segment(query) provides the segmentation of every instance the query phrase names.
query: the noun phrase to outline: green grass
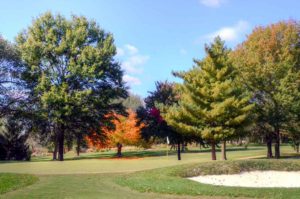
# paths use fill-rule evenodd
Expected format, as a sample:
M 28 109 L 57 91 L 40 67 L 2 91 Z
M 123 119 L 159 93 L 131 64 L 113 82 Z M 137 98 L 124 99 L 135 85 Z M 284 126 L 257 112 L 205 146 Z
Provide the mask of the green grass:
M 181 162 L 177 160 L 177 156 L 174 154 L 167 156 L 165 152 L 160 156 L 156 155 L 151 157 L 135 156 L 139 158 L 127 159 L 121 159 L 99 158 L 100 153 L 82 154 L 83 158 L 79 160 L 71 160 L 72 156 L 68 153 L 66 157 L 71 158 L 67 161 L 62 162 L 56 161 L 42 161 L 20 162 L 6 162 L 0 163 L 0 172 L 38 174 L 36 175 L 55 174 L 79 174 L 102 173 L 116 173 L 131 172 L 171 166 L 191 163 L 204 162 L 210 161 L 210 153 L 202 151 L 197 152 L 193 151 L 191 152 L 183 153 Z M 238 159 L 252 157 L 264 157 L 265 153 L 265 149 L 260 147 L 256 148 L 254 147 L 249 150 L 239 149 L 241 150 L 236 149 L 228 152 L 228 159 Z M 129 154 L 136 153 L 136 154 L 140 153 L 144 154 L 149 152 L 142 151 L 137 152 L 129 152 Z M 282 148 L 289 152 L 290 152 L 290 148 Z M 86 158 L 91 156 L 95 158 Z M 219 152 L 216 156 L 220 156 Z M 160 151 L 156 152 L 160 154 Z
M 122 154 L 124 158 L 134 158 L 155 157 L 166 156 L 166 148 L 164 147 L 159 147 L 155 149 L 145 150 L 144 150 L 136 148 L 129 150 L 125 150 Z M 73 160 L 94 159 L 107 159 L 116 158 L 116 151 L 114 150 L 110 150 L 108 151 L 99 152 L 87 153 L 81 153 L 79 157 L 72 151 L 69 152 L 65 154 L 65 161 Z M 243 146 L 231 146 L 227 148 L 227 151 L 259 151 L 263 151 L 265 150 L 265 146 L 255 146 L 247 148 Z M 195 153 L 205 153 L 210 152 L 210 148 L 205 148 L 199 149 L 199 147 L 189 147 L 188 154 Z M 36 157 L 32 157 L 30 162 L 35 162 L 48 161 L 52 160 L 52 156 L 40 156 Z M 177 150 L 170 150 L 172 151 L 168 151 L 168 154 L 172 156 L 177 154 Z M 219 153 L 221 149 L 217 148 L 217 150 Z M 291 146 L 287 147 L 285 148 L 291 148 L 289 147 Z
M 157 192 L 150 190 L 143 191 L 124 186 L 124 179 L 129 180 L 133 183 L 135 179 L 139 179 L 138 174 L 145 173 L 146 178 L 141 179 L 138 183 L 150 183 L 149 186 L 164 186 L 167 191 L 170 184 L 163 181 L 165 179 L 169 180 L 170 176 L 160 174 L 168 169 L 165 167 L 180 168 L 185 168 L 185 165 L 200 165 L 200 163 L 210 164 L 210 154 L 207 149 L 200 150 L 196 148 L 191 148 L 189 152 L 182 154 L 182 161 L 178 161 L 175 152 L 171 152 L 166 158 L 166 151 L 161 148 L 157 150 L 137 151 L 124 151 L 125 159 L 110 159 L 115 156 L 115 151 L 82 154 L 78 159 L 74 153 L 66 154 L 67 161 L 63 162 L 54 161 L 50 161 L 50 157 L 36 157 L 32 162 L 0 162 L 0 173 L 22 173 L 33 174 L 39 178 L 39 181 L 29 186 L 2 194 L 0 198 L 27 198 L 39 199 L 42 198 L 53 198 L 57 199 L 64 198 L 107 198 L 111 199 L 134 198 L 141 198 L 145 199 L 152 198 L 199 198 L 199 196 L 188 195 L 174 192 Z M 242 147 L 231 147 L 228 153 L 229 160 L 238 160 L 252 158 L 261 158 L 265 156 L 267 148 L 259 146 L 251 147 L 246 150 Z M 222 194 L 218 197 L 212 194 L 201 195 L 201 198 L 209 199 L 214 198 L 230 198 L 231 195 Z M 289 146 L 283 146 L 282 151 L 284 155 L 294 155 L 292 148 Z M 178 180 L 187 183 L 194 183 L 174 174 L 174 181 Z M 194 186 L 200 187 L 196 182 L 192 187 L 183 186 L 188 190 Z M 214 187 L 210 190 L 219 190 L 219 188 Z M 157 179 L 149 182 L 149 178 Z M 149 171 L 153 176 L 146 175 Z M 157 181 L 158 176 L 162 181 Z M 216 156 L 220 157 L 219 151 Z M 242 198 L 243 194 L 237 198 Z
M 263 198 L 286 199 L 299 198 L 300 194 L 300 188 L 249 188 L 216 186 L 194 182 L 185 178 L 199 175 L 220 174 L 232 174 L 244 171 L 261 170 L 273 170 L 296 171 L 300 171 L 300 162 L 296 160 L 239 160 L 237 161 L 220 161 L 177 166 L 173 167 L 156 169 L 155 170 L 139 172 L 133 174 L 122 176 L 116 179 L 116 182 L 121 185 L 130 187 L 141 192 L 154 192 L 158 193 L 183 195 L 200 196 L 216 196 L 239 197 Z
M 21 188 L 35 183 L 38 179 L 36 176 L 25 174 L 18 174 L 4 173 L 0 173 L 0 194 L 1 194 Z
M 133 199 L 138 198 L 147 199 L 160 198 L 164 199 L 195 198 L 190 196 L 177 196 L 165 194 L 153 193 L 143 193 L 135 191 L 123 186 L 118 185 L 114 182 L 115 178 L 119 177 L 123 174 L 98 174 L 94 175 L 88 174 L 86 175 L 50 175 L 52 176 L 45 175 L 38 177 L 40 178 L 39 183 L 37 183 L 32 186 L 27 187 L 23 189 L 8 193 L 4 195 L 0 196 L 0 198 L 7 199 L 45 199 L 43 198 L 52 199 L 61 199 L 59 198 L 69 199 L 73 198 L 80 199 L 97 199 L 101 198 L 106 199 Z M 203 199 L 212 199 L 216 197 L 203 197 Z

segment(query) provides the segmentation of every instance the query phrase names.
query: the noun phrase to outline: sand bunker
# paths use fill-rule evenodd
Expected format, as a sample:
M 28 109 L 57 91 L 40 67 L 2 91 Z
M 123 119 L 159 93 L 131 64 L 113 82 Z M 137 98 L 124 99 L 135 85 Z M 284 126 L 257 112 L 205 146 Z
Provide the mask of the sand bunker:
M 225 175 L 212 175 L 200 176 L 187 178 L 201 183 L 207 184 L 227 186 L 250 187 L 286 187 L 284 188 L 293 187 L 300 187 L 300 172 L 275 171 L 253 171 L 249 172 L 243 172 L 239 174 Z

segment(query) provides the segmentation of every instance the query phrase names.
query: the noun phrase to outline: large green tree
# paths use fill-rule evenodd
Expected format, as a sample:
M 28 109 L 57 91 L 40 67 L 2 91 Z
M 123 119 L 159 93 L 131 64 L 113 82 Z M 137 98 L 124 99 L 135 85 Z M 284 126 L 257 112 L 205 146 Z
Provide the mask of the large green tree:
M 183 79 L 183 83 L 181 87 L 181 95 L 179 104 L 170 109 L 166 115 L 166 119 L 168 123 L 180 132 L 197 135 L 202 138 L 211 145 L 212 151 L 212 159 L 216 161 L 216 152 L 215 147 L 218 142 L 222 141 L 223 145 L 222 149 L 223 159 L 226 159 L 225 146 L 226 141 L 234 137 L 239 135 L 242 130 L 248 123 L 251 110 L 253 106 L 250 102 L 250 97 L 244 89 L 236 82 L 236 73 L 229 59 L 230 50 L 225 47 L 223 42 L 218 36 L 211 45 L 207 45 L 205 48 L 207 55 L 202 61 L 195 61 L 196 65 L 190 70 L 186 72 L 182 72 L 175 74 Z
M 25 85 L 20 79 L 20 75 L 24 65 L 20 62 L 20 57 L 18 52 L 15 46 L 4 39 L 0 36 L 0 118 L 17 110 L 16 105 L 19 101 L 23 99 L 24 95 L 22 91 Z
M 28 83 L 30 90 L 29 98 L 31 98 L 35 112 L 41 123 L 46 125 L 40 127 L 44 133 L 52 133 L 53 141 L 58 143 L 59 160 L 63 160 L 63 156 L 65 139 L 67 133 L 72 133 L 73 128 L 80 129 L 82 133 L 87 133 L 92 130 L 98 132 L 106 122 L 101 122 L 105 115 L 113 111 L 118 112 L 122 111 L 123 106 L 119 103 L 114 103 L 115 100 L 123 97 L 127 97 L 127 93 L 122 78 L 123 73 L 118 62 L 114 60 L 116 49 L 112 34 L 106 32 L 97 25 L 95 21 L 90 21 L 84 17 L 74 16 L 69 20 L 61 15 L 53 15 L 48 12 L 35 19 L 30 27 L 18 35 L 17 39 L 17 43 L 22 59 L 26 66 L 22 78 Z
M 287 126 L 290 121 L 295 121 L 295 117 L 290 113 L 299 111 L 295 106 L 299 104 L 297 94 L 299 87 L 300 47 L 299 49 L 300 39 L 300 34 L 299 23 L 295 21 L 283 21 L 263 27 L 262 26 L 255 28 L 251 34 L 247 37 L 246 41 L 239 45 L 232 55 L 236 69 L 238 70 L 240 79 L 243 83 L 253 95 L 253 99 L 256 103 L 256 114 L 261 127 L 263 127 L 262 135 L 266 135 L 268 150 L 268 157 L 272 157 L 272 139 L 275 138 L 275 158 L 280 158 L 280 132 Z

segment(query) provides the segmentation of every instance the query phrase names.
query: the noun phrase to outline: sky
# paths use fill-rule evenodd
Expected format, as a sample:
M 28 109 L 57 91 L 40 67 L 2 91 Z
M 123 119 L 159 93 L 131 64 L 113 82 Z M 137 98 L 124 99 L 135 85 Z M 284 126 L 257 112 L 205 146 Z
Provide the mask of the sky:
M 97 22 L 102 29 L 113 34 L 118 52 L 115 59 L 119 61 L 124 72 L 124 79 L 132 92 L 146 98 L 148 91 L 155 90 L 155 81 L 179 81 L 171 75 L 172 71 L 185 71 L 193 67 L 193 59 L 201 59 L 205 56 L 204 45 L 210 43 L 214 37 L 219 35 L 226 43 L 228 47 L 233 48 L 246 39 L 246 35 L 251 33 L 254 27 L 263 26 L 283 20 L 300 19 L 300 0 L 295 0 L 20 0 L 0 0 L 0 34 L 13 43 L 17 34 L 31 25 L 33 19 L 47 11 L 51 11 L 55 14 L 59 13 L 68 18 L 72 15 L 82 15 Z

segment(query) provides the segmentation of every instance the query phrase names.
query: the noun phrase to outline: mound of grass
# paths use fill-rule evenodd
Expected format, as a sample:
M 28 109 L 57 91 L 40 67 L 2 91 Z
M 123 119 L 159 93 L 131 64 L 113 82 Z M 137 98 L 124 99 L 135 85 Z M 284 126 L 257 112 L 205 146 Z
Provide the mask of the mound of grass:
M 258 171 L 256 170 L 263 171 L 267 170 L 286 171 L 300 171 L 300 165 L 299 161 L 276 160 L 243 160 L 239 161 L 229 161 L 221 162 L 223 161 L 215 162 L 208 162 L 204 164 L 199 164 L 191 166 L 186 166 L 188 167 L 177 172 L 182 177 L 190 177 L 202 175 L 212 175 L 231 174 L 235 174 L 248 171 Z
M 18 189 L 32 184 L 36 182 L 39 179 L 35 176 L 26 174 L 18 174 L 4 173 L 0 173 L 0 194 L 1 194 Z
M 183 165 L 174 167 L 165 168 L 125 175 L 116 179 L 116 182 L 121 185 L 126 186 L 141 192 L 153 192 L 169 194 L 187 195 L 197 196 L 195 195 L 211 196 L 247 197 L 258 198 L 283 198 L 287 199 L 292 198 L 299 198 L 300 194 L 300 188 L 251 188 L 218 186 L 203 184 L 186 179 L 185 177 L 189 177 L 201 175 L 220 174 L 232 174 L 244 171 L 265 170 L 300 171 L 300 162 L 293 160 L 243 160 L 241 161 L 226 161 L 210 162 L 198 164 Z

